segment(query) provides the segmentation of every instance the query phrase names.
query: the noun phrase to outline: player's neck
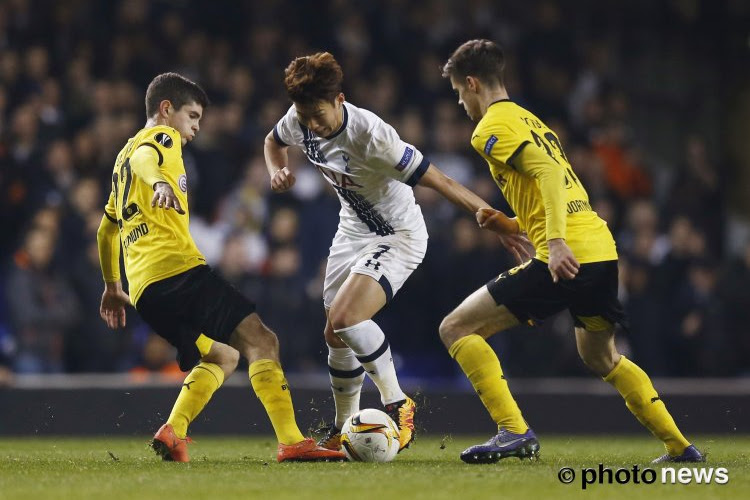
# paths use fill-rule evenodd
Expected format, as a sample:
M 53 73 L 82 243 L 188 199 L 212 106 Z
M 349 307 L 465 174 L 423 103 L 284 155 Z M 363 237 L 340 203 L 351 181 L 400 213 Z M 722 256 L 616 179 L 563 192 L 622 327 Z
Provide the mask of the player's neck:
M 144 128 L 151 128 L 157 126 L 168 125 L 167 120 L 164 118 L 160 116 L 154 116 L 156 117 L 152 117 L 148 118 Z
M 333 126 L 334 133 L 338 132 L 343 124 L 344 111 L 344 107 L 343 103 L 342 103 L 338 113 L 338 120 L 334 127 Z
M 484 116 L 488 110 L 489 106 L 496 102 L 501 100 L 505 100 L 510 99 L 506 89 L 503 87 L 493 89 L 489 89 L 481 94 L 480 94 L 479 98 L 480 102 L 482 116 Z

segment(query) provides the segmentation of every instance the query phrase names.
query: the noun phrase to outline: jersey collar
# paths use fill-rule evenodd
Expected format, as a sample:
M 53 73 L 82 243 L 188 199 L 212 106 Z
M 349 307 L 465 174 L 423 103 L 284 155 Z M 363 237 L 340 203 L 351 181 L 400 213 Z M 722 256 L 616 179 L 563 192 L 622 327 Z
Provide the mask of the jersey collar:
M 503 102 L 513 102 L 508 98 L 503 98 L 505 99 L 501 99 L 494 101 L 488 105 L 488 108 L 494 105 L 495 104 Z
M 339 129 L 331 135 L 325 137 L 326 140 L 331 140 L 341 134 L 345 129 L 347 125 L 348 121 L 348 113 L 347 108 L 345 104 L 343 104 L 343 118 L 342 123 Z

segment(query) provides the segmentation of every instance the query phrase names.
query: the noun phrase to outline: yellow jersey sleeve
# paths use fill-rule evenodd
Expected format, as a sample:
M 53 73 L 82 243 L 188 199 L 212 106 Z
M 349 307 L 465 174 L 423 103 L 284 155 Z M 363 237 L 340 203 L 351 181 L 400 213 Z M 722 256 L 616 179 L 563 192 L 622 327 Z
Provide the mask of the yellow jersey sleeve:
M 108 220 L 116 225 L 118 220 L 116 209 L 116 202 L 114 192 L 110 192 L 107 202 L 105 206 L 105 215 Z
M 514 160 L 514 165 L 516 169 L 536 179 L 544 205 L 546 228 L 546 241 L 566 237 L 566 221 L 565 178 L 564 171 L 557 165 L 536 145 L 527 145 L 521 149 Z
M 159 150 L 155 147 L 149 147 L 152 143 L 144 143 L 134 151 L 130 159 L 130 163 L 134 174 L 136 175 L 153 189 L 156 183 L 161 182 L 166 182 L 165 178 L 160 171 L 160 162 Z
M 101 269 L 103 278 L 105 282 L 115 282 L 120 280 L 120 268 L 119 264 L 120 250 L 120 243 L 118 222 L 116 216 L 115 202 L 114 193 L 110 192 L 110 194 L 97 234 L 98 249 Z

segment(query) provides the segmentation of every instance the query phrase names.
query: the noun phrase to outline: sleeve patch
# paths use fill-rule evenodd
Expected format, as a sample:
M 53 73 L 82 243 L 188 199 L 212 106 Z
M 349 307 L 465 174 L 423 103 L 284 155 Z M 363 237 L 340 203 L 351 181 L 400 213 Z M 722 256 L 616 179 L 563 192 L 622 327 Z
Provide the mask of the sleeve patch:
M 399 171 L 403 171 L 409 164 L 414 154 L 414 150 L 411 147 L 407 146 L 401 159 L 395 167 L 395 169 Z
M 485 155 L 490 156 L 491 154 L 492 149 L 497 142 L 498 142 L 498 138 L 494 135 L 491 135 L 487 141 L 484 147 L 484 151 Z
M 169 134 L 162 132 L 158 132 L 154 137 L 155 142 L 166 148 L 171 148 L 173 144 L 173 141 Z

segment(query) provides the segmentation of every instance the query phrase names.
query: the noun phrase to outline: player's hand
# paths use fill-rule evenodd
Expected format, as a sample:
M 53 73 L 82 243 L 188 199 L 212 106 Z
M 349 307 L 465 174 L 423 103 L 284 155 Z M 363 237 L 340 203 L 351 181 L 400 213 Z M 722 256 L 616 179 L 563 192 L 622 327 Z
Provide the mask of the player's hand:
M 476 213 L 476 220 L 481 228 L 490 230 L 501 235 L 517 235 L 519 232 L 519 225 L 517 221 L 508 217 L 500 211 L 490 208 L 480 208 Z
M 580 265 L 563 238 L 548 240 L 549 254 L 549 262 L 548 267 L 554 282 L 557 283 L 560 279 L 569 280 L 575 278 L 578 273 Z
M 296 179 L 293 173 L 286 167 L 276 171 L 271 180 L 271 184 L 273 192 L 283 192 L 288 190 L 294 186 Z
M 151 206 L 153 207 L 157 206 L 166 210 L 173 208 L 181 215 L 185 214 L 185 212 L 182 208 L 178 199 L 171 186 L 166 182 L 157 182 L 154 186 L 154 195 L 152 199 Z
M 518 264 L 522 264 L 532 258 L 534 253 L 534 249 L 532 244 L 524 234 L 500 234 L 498 236 L 504 248 L 514 256 Z
M 129 296 L 123 291 L 119 282 L 115 284 L 107 284 L 102 296 L 100 308 L 100 316 L 105 322 L 109 328 L 114 329 L 126 326 L 126 317 L 125 306 L 131 304 Z

